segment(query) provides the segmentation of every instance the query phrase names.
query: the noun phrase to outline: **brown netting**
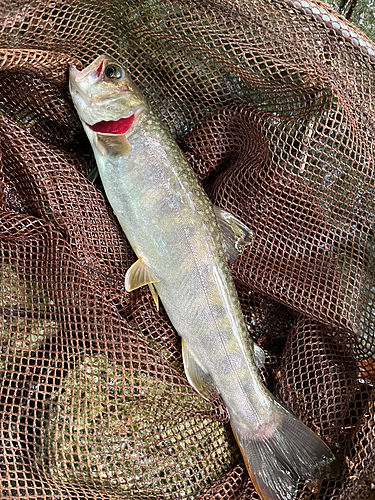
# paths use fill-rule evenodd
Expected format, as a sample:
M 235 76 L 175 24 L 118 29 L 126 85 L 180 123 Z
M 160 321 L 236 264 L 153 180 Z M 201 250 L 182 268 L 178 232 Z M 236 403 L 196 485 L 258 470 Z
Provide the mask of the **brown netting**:
M 115 219 L 97 180 L 95 186 L 86 178 L 96 165 L 68 93 L 67 68 L 73 62 L 81 67 L 105 52 L 125 62 L 136 81 L 177 139 L 213 201 L 241 218 L 254 232 L 254 242 L 231 267 L 251 336 L 268 352 L 263 377 L 276 397 L 329 444 L 340 460 L 341 476 L 312 489 L 301 484 L 299 500 L 369 500 L 375 497 L 375 425 L 374 398 L 375 365 L 374 312 L 375 290 L 374 189 L 374 45 L 359 31 L 318 1 L 266 0 L 33 0 L 0 0 L 0 124 L 1 175 L 0 182 L 0 288 L 0 463 L 2 499 L 103 499 L 258 499 L 244 466 L 220 398 L 207 403 L 190 388 L 182 368 L 180 342 L 163 311 L 157 312 L 147 289 L 125 293 L 124 274 L 135 258 Z

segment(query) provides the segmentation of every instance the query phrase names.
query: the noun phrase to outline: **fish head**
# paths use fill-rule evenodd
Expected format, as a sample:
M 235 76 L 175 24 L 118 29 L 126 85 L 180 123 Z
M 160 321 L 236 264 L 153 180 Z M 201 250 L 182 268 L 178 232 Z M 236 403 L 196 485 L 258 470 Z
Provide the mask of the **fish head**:
M 90 139 L 90 132 L 108 135 L 117 135 L 124 134 L 129 135 L 133 132 L 141 118 L 147 106 L 147 102 L 124 68 L 119 62 L 107 55 L 101 55 L 80 72 L 73 64 L 70 68 L 69 77 L 69 89 L 74 105 L 87 133 Z

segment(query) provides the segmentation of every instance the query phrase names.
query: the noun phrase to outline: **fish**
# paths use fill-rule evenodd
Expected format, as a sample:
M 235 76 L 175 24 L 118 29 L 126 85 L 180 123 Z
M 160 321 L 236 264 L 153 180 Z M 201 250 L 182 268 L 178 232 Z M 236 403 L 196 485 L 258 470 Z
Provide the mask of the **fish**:
M 149 286 L 157 308 L 161 302 L 174 328 L 182 339 L 182 355 L 186 376 L 192 387 L 206 400 L 214 393 L 219 393 L 226 407 L 232 428 L 251 479 L 262 500 L 293 500 L 300 481 L 312 482 L 337 474 L 337 461 L 329 447 L 310 429 L 285 409 L 263 384 L 259 370 L 264 360 L 264 352 L 252 340 L 246 325 L 228 263 L 236 259 L 245 247 L 252 244 L 253 234 L 238 217 L 212 204 L 193 170 L 173 137 L 131 78 L 124 66 L 104 53 L 80 71 L 72 64 L 69 75 L 69 90 L 78 115 L 92 147 L 105 193 L 116 217 L 137 258 L 125 274 L 125 289 L 129 292 L 143 286 Z

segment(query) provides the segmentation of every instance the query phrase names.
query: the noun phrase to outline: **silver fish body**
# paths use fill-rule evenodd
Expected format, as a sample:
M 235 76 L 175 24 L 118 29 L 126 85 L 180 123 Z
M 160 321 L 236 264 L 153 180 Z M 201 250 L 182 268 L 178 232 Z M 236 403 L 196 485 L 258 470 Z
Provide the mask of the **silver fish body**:
M 231 215 L 215 210 L 178 146 L 124 70 L 117 62 L 106 56 L 101 56 L 81 72 L 71 67 L 70 88 L 72 98 L 94 151 L 100 175 L 107 197 L 138 259 L 128 271 L 126 281 L 129 290 L 148 283 L 156 299 L 160 298 L 171 322 L 182 339 L 185 370 L 190 382 L 205 398 L 213 387 L 220 393 L 229 413 L 232 426 L 254 484 L 263 499 L 286 500 L 294 498 L 296 485 L 299 480 L 313 480 L 331 469 L 334 458 L 328 447 L 311 431 L 279 405 L 261 381 L 257 367 L 259 353 L 248 333 L 233 281 L 229 272 L 220 220 Z M 238 228 L 243 240 L 250 237 L 243 225 L 232 217 L 230 221 L 235 233 Z M 122 118 L 125 124 L 124 134 L 115 129 Z M 112 79 L 113 67 L 119 76 Z

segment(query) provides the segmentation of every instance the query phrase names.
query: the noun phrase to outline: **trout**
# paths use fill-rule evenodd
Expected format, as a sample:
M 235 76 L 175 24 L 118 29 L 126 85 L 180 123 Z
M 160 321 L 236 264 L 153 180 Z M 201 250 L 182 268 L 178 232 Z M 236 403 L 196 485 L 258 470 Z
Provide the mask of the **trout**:
M 252 235 L 247 226 L 231 214 L 213 205 L 177 144 L 121 64 L 107 55 L 102 55 L 80 72 L 73 65 L 70 69 L 70 92 L 79 117 L 92 146 L 106 195 L 120 224 L 138 259 L 126 272 L 125 287 L 128 292 L 148 284 L 158 308 L 159 298 L 172 324 L 182 339 L 183 362 L 188 381 L 202 397 L 207 399 L 212 391 L 219 391 L 229 414 L 231 425 L 254 486 L 263 500 L 290 500 L 295 498 L 299 481 L 314 481 L 335 472 L 335 457 L 325 443 L 308 428 L 280 405 L 262 383 L 259 371 L 263 351 L 254 344 L 248 332 L 228 265 L 251 240 Z

